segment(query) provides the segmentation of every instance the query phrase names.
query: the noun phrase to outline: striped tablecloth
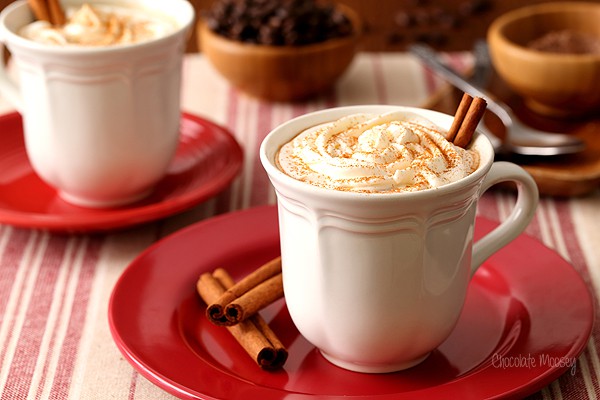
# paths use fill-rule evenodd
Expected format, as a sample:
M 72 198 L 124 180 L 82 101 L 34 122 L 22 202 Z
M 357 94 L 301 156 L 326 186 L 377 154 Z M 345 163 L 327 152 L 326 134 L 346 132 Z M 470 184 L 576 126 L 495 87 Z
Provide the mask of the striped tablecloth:
M 167 219 L 117 232 L 92 235 L 64 235 L 0 225 L 0 399 L 169 399 L 174 398 L 138 374 L 121 355 L 111 338 L 107 317 L 108 300 L 115 282 L 131 260 L 154 241 L 180 228 L 215 214 L 274 202 L 274 195 L 257 157 L 259 143 L 272 127 L 296 115 L 331 106 L 374 103 L 420 105 L 442 84 L 410 56 L 403 54 L 361 54 L 333 93 L 315 101 L 290 105 L 255 101 L 230 88 L 215 72 L 201 55 L 189 55 L 185 63 L 183 101 L 184 109 L 226 126 L 233 132 L 245 151 L 245 164 L 241 175 L 225 192 L 193 209 Z M 569 261 L 597 294 L 600 276 L 600 190 L 589 196 L 570 200 L 543 198 L 528 232 Z M 600 328 L 596 326 L 592 338 L 577 363 L 574 375 L 568 373 L 532 397 L 546 399 L 573 399 L 596 398 L 600 393 Z M 504 220 L 513 201 L 512 195 L 500 192 L 488 192 L 480 203 L 479 214 L 493 220 Z M 449 57 L 456 66 L 466 66 L 470 59 L 466 54 Z M 3 103 L 0 112 L 10 111 L 10 107 Z

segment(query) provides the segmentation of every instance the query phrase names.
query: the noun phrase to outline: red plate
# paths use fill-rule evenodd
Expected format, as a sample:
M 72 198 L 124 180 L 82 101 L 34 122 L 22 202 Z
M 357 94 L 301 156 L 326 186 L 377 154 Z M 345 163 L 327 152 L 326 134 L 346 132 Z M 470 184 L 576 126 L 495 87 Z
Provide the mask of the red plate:
M 282 301 L 265 309 L 264 315 L 289 350 L 289 358 L 283 370 L 269 373 L 258 368 L 224 328 L 213 326 L 204 317 L 205 307 L 195 292 L 195 281 L 202 272 L 225 266 L 237 280 L 279 253 L 276 209 L 272 207 L 263 207 L 224 215 L 193 225 L 155 244 L 136 259 L 121 276 L 113 291 L 109 308 L 110 327 L 117 346 L 138 371 L 161 388 L 184 399 L 311 399 L 316 397 L 324 399 L 396 399 L 447 398 L 473 399 L 492 398 L 520 398 L 541 389 L 571 367 L 583 349 L 591 333 L 593 318 L 592 298 L 582 279 L 566 261 L 534 239 L 523 235 L 488 260 L 477 273 L 470 286 L 463 314 L 451 336 L 420 365 L 402 372 L 381 375 L 355 373 L 338 368 L 325 360 L 318 351 L 298 334 Z M 478 217 L 476 228 L 478 238 L 497 224 Z
M 24 146 L 21 117 L 17 112 L 0 116 L 0 222 L 23 227 L 47 229 L 57 231 L 95 231 L 126 227 L 164 217 L 185 210 L 219 193 L 230 183 L 240 170 L 242 163 L 242 150 L 230 133 L 220 126 L 194 115 L 183 113 L 180 126 L 180 143 L 174 160 L 169 168 L 167 175 L 158 183 L 153 193 L 139 202 L 122 207 L 106 209 L 94 209 L 78 207 L 62 200 L 53 188 L 44 183 L 34 172 L 28 160 Z

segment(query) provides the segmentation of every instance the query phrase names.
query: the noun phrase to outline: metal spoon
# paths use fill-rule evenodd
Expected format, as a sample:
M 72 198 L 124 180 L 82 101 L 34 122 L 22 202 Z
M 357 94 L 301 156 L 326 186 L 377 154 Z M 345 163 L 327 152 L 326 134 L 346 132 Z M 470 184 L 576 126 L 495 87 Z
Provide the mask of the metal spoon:
M 577 153 L 585 149 L 585 144 L 580 140 L 569 135 L 546 132 L 534 129 L 523 124 L 513 113 L 507 105 L 494 99 L 483 89 L 476 86 L 465 79 L 458 73 L 442 62 L 435 51 L 426 45 L 414 44 L 409 47 L 410 52 L 418 57 L 433 70 L 438 73 L 459 89 L 473 96 L 481 97 L 486 100 L 488 109 L 499 117 L 506 128 L 506 137 L 497 152 L 509 152 L 517 154 L 547 156 Z M 491 135 L 488 131 L 483 133 Z

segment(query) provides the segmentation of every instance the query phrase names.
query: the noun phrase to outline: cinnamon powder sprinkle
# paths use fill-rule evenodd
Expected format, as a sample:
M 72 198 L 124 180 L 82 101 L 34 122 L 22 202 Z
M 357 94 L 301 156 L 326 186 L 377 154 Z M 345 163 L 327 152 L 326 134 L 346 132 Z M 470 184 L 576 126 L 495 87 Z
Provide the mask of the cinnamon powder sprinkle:
M 390 114 L 379 116 L 365 115 L 350 116 L 334 122 L 309 129 L 301 133 L 281 148 L 277 158 L 278 167 L 289 176 L 313 185 L 336 190 L 366 193 L 390 193 L 422 190 L 441 186 L 469 175 L 477 168 L 479 161 L 478 154 L 474 151 L 462 149 L 447 141 L 440 130 L 428 121 L 407 120 L 400 115 L 395 121 Z

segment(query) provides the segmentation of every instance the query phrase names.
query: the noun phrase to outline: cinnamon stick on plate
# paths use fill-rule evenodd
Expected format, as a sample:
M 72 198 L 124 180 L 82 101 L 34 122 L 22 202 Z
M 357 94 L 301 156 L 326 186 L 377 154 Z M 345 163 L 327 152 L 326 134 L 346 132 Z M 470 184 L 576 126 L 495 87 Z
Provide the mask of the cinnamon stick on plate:
M 217 325 L 223 325 L 228 326 L 236 324 L 246 319 L 283 296 L 283 287 L 281 271 L 281 258 L 277 257 L 262 266 L 248 275 L 230 288 L 221 296 L 209 305 L 206 312 L 209 320 Z
M 268 325 L 260 315 L 256 314 L 250 318 L 235 325 L 225 327 L 245 350 L 256 362 L 262 369 L 274 369 L 281 368 L 287 359 L 288 355 L 287 350 Z M 227 289 L 234 286 L 234 281 L 224 269 L 219 268 L 212 273 L 206 273 L 202 274 L 197 282 L 197 290 L 201 297 L 207 304 L 211 304 L 225 293 Z
M 285 347 L 263 318 L 258 313 L 251 316 L 250 320 L 272 345 L 276 352 L 276 357 L 271 366 L 277 368 L 283 366 L 288 357 L 288 353 Z M 213 276 L 221 283 L 224 288 L 228 289 L 234 286 L 235 282 L 227 272 L 223 268 L 218 268 L 213 272 Z
M 466 148 L 471 141 L 477 127 L 485 112 L 487 105 L 486 101 L 483 99 L 478 97 L 474 98 L 465 93 L 462 98 L 457 110 L 452 124 L 446 136 L 447 140 L 462 148 Z

